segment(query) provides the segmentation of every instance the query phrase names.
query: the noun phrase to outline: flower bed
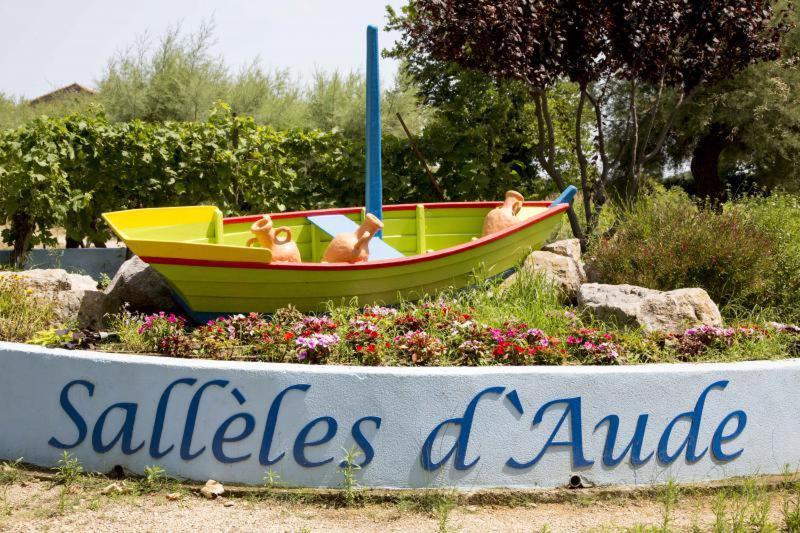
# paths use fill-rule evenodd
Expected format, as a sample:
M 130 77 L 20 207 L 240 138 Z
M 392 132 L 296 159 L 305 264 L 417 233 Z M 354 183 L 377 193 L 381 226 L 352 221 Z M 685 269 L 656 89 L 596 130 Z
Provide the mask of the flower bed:
M 738 353 L 764 343 L 780 349 L 769 358 L 797 355 L 800 344 L 800 327 L 773 322 L 762 325 L 741 325 L 726 328 L 702 326 L 671 334 L 611 330 L 585 324 L 583 319 L 569 310 L 561 310 L 563 323 L 555 333 L 549 333 L 519 320 L 508 320 L 494 326 L 475 319 L 469 309 L 459 308 L 455 302 L 437 301 L 400 309 L 377 306 L 360 309 L 344 308 L 335 314 L 305 315 L 291 309 L 281 310 L 270 318 L 255 313 L 227 316 L 193 328 L 184 317 L 165 313 L 142 315 L 126 312 L 111 318 L 117 335 L 103 338 L 88 332 L 60 330 L 36 340 L 40 344 L 73 348 L 98 348 L 102 350 L 160 354 L 174 357 L 318 364 L 341 364 L 375 366 L 614 365 L 644 362 L 730 360 L 730 352 Z

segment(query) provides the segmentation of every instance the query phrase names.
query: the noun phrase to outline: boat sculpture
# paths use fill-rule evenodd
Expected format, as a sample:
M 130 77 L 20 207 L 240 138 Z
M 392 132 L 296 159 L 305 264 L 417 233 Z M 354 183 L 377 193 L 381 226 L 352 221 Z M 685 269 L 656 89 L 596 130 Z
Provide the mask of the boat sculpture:
M 166 207 L 113 212 L 102 215 L 115 233 L 130 249 L 164 277 L 189 315 L 198 323 L 221 315 L 250 312 L 268 313 L 290 305 L 302 311 L 324 310 L 328 304 L 357 299 L 358 305 L 393 304 L 403 300 L 414 300 L 444 289 L 466 287 L 478 276 L 499 276 L 511 270 L 531 249 L 538 249 L 553 234 L 577 189 L 569 186 L 555 202 L 514 201 L 511 223 L 482 237 L 485 217 L 503 202 L 477 202 L 382 205 L 382 201 L 377 27 L 367 28 L 367 53 L 366 189 L 365 207 L 273 213 L 266 215 L 281 229 L 273 230 L 264 215 L 225 218 L 214 206 Z M 369 234 L 368 254 L 359 247 L 356 256 L 346 253 L 324 256 L 333 236 L 348 237 L 351 246 L 357 239 L 355 233 L 366 220 Z M 280 255 L 274 256 L 270 230 L 291 235 L 300 255 L 300 262 L 288 262 Z M 262 246 L 247 247 L 254 229 L 257 238 L 261 229 Z
M 383 241 L 401 253 L 402 257 L 350 263 L 321 263 L 322 256 L 332 238 L 306 219 L 310 215 L 341 214 L 358 224 L 365 218 L 365 210 L 359 207 L 269 214 L 273 221 L 290 229 L 303 260 L 297 263 L 273 262 L 270 248 L 247 247 L 251 227 L 262 215 L 226 218 L 213 206 L 153 208 L 105 213 L 104 217 L 117 236 L 137 255 L 163 276 L 193 320 L 203 321 L 220 315 L 249 312 L 269 313 L 291 304 L 302 311 L 323 310 L 328 301 L 341 302 L 357 297 L 359 305 L 392 304 L 404 300 L 412 300 L 442 289 L 464 287 L 473 283 L 476 275 L 489 276 L 501 275 L 512 269 L 531 249 L 539 249 L 557 228 L 569 203 L 524 202 L 518 214 L 519 224 L 481 238 L 484 217 L 501 202 L 426 203 L 383 206 Z

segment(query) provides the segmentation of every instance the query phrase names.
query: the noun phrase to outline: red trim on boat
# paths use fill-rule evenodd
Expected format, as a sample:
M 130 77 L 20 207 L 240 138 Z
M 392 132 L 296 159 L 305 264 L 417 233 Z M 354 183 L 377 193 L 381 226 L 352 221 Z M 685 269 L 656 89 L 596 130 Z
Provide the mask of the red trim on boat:
M 357 214 L 364 208 L 360 207 L 348 207 L 346 208 L 332 208 L 289 212 L 271 213 L 270 217 L 275 220 L 290 218 L 332 214 Z M 421 204 L 426 209 L 463 208 L 487 208 L 496 207 L 504 202 L 492 201 L 477 201 L 475 202 L 459 202 L 425 203 Z M 251 223 L 260 219 L 264 215 L 249 215 L 244 216 L 225 218 L 222 224 Z M 420 204 L 396 204 L 383 206 L 383 211 L 391 211 L 414 210 Z M 548 201 L 530 201 L 523 204 L 527 207 L 547 207 L 552 203 Z
M 450 247 L 430 253 L 398 258 L 351 264 L 347 263 L 267 263 L 222 261 L 156 257 L 140 257 L 145 263 L 176 265 L 233 268 L 293 270 L 301 271 L 348 270 L 357 270 L 403 266 L 437 259 L 485 245 L 505 237 L 567 210 L 568 204 L 561 204 L 534 216 L 517 225 L 500 232 L 494 233 L 463 244 Z M 465 202 L 467 203 L 425 204 L 425 206 L 450 207 L 488 207 L 500 205 L 500 202 Z M 348 213 L 359 212 L 361 208 L 348 208 L 346 209 L 324 210 L 291 213 L 291 216 L 304 216 L 323 213 Z M 416 204 L 384 206 L 384 211 L 415 208 Z M 526 206 L 548 206 L 549 202 L 526 202 Z M 238 217 L 240 223 L 259 219 L 255 217 Z M 288 215 L 287 212 L 279 215 Z

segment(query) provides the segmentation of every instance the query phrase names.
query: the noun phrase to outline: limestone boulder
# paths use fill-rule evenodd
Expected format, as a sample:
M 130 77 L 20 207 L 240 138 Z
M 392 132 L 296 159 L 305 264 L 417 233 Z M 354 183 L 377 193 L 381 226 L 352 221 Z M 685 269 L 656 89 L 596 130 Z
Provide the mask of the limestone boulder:
M 106 298 L 104 293 L 98 289 L 97 284 L 90 276 L 69 273 L 61 269 L 33 269 L 20 272 L 0 272 L 0 277 L 7 276 L 12 276 L 16 277 L 29 288 L 36 297 L 46 299 L 52 302 L 57 320 L 64 324 L 77 323 L 79 328 L 101 329 L 105 309 Z
M 547 251 L 535 251 L 526 258 L 522 270 L 543 275 L 562 291 L 569 300 L 574 301 L 576 297 L 581 284 L 585 282 L 585 275 L 579 261 L 574 260 L 572 256 L 562 255 Z M 508 277 L 501 286 L 501 290 L 516 282 L 519 274 L 515 273 Z
M 128 304 L 130 310 L 140 312 L 169 311 L 177 311 L 177 305 L 165 280 L 151 266 L 135 256 L 124 262 L 106 289 L 107 301 L 107 306 L 110 312 L 117 312 L 124 304 Z
M 594 283 L 586 283 L 580 287 L 577 297 L 579 307 L 602 320 L 616 321 L 620 325 L 637 326 L 647 331 L 656 331 L 673 332 L 700 325 L 722 326 L 722 318 L 717 306 L 711 299 L 705 290 L 698 288 L 686 288 L 669 291 L 659 291 L 631 285 L 613 285 Z
M 575 262 L 580 263 L 581 261 L 581 248 L 579 239 L 564 239 L 566 240 L 561 240 L 545 245 L 541 250 L 572 258 Z
M 60 322 L 67 324 L 76 321 L 79 328 L 86 328 L 98 331 L 103 328 L 103 319 L 106 312 L 106 295 L 100 290 L 70 290 L 52 293 L 52 300 L 55 305 L 56 314 Z
M 18 272 L 0 272 L 0 277 L 5 277 L 12 276 L 21 279 L 27 286 L 35 291 L 42 292 L 56 292 L 74 290 L 97 290 L 97 283 L 89 276 L 78 274 L 70 273 L 62 269 L 32 269 Z

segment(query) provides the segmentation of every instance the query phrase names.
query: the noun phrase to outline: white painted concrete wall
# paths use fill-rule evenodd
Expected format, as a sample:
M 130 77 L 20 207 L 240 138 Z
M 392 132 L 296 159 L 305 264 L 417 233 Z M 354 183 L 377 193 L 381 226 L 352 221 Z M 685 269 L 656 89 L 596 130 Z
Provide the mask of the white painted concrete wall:
M 350 429 L 362 417 L 380 417 L 379 430 L 372 419 L 360 424 L 364 438 L 374 450 L 374 459 L 357 474 L 363 487 L 550 487 L 563 485 L 574 472 L 597 484 L 640 484 L 717 479 L 732 476 L 777 473 L 800 466 L 800 360 L 727 364 L 691 364 L 613 367 L 362 368 L 203 361 L 54 350 L 0 342 L 0 460 L 23 458 L 28 462 L 52 467 L 63 451 L 51 443 L 73 444 L 79 434 L 75 413 L 86 422 L 86 438 L 70 450 L 89 470 L 106 471 L 119 464 L 135 472 L 157 463 L 174 476 L 258 484 L 269 467 L 291 485 L 337 487 L 342 479 L 337 464 L 355 443 Z M 618 465 L 602 464 L 609 425 L 594 428 L 606 415 L 619 415 L 619 432 L 613 455 L 618 456 L 631 440 L 640 415 L 648 415 L 641 445 L 641 459 L 656 451 L 666 427 L 677 415 L 694 410 L 702 393 L 715 382 L 718 386 L 706 394 L 694 446 L 685 447 L 669 466 L 654 456 L 639 466 L 632 466 L 629 453 Z M 477 404 L 463 462 L 470 467 L 457 471 L 455 453 L 439 469 L 425 470 L 420 452 L 433 429 L 446 419 L 462 417 L 471 399 L 488 387 L 502 387 L 502 393 L 487 393 Z M 575 466 L 580 460 L 574 446 L 550 446 L 535 465 L 518 469 L 507 464 L 510 458 L 525 464 L 541 451 L 560 419 L 565 419 L 553 441 L 569 441 L 577 410 L 567 412 L 565 403 L 556 403 L 542 413 L 539 425 L 531 426 L 537 412 L 546 402 L 580 397 L 580 425 L 585 466 Z M 300 467 L 292 450 L 302 428 L 317 417 L 332 417 L 339 427 L 328 442 L 303 448 L 306 461 L 334 460 L 322 466 Z M 286 392 L 275 422 L 268 460 L 284 457 L 268 467 L 258 460 L 270 408 L 279 392 L 292 385 L 309 385 L 308 389 Z M 247 459 L 229 464 L 218 461 L 212 446 L 214 435 L 226 419 L 246 412 L 228 426 L 224 436 L 237 437 L 252 416 L 253 431 L 240 441 L 221 443 L 227 457 L 250 455 Z M 197 380 L 194 385 L 175 385 L 168 402 L 158 453 L 175 446 L 161 458 L 151 456 L 155 414 L 164 389 L 181 378 Z M 227 380 L 225 386 L 209 385 L 197 403 L 197 418 L 188 453 L 200 455 L 190 459 L 180 457 L 189 406 L 200 387 L 212 380 Z M 122 439 L 103 454 L 92 448 L 93 433 L 98 432 L 100 447 L 108 445 L 123 426 L 124 414 L 133 411 L 136 407 L 128 447 L 139 450 L 125 455 Z M 454 443 L 460 428 L 451 424 L 433 439 L 430 461 L 439 462 Z M 689 419 L 676 422 L 665 449 L 673 455 L 692 432 Z M 66 395 L 75 412 L 72 420 L 59 401 L 65 385 L 78 379 L 94 386 L 91 397 L 86 385 L 74 385 Z M 306 442 L 321 440 L 329 422 L 321 422 L 307 433 Z M 98 431 L 98 420 L 105 409 L 118 402 L 129 405 L 112 409 Z M 716 431 L 719 457 L 710 449 Z M 692 452 L 701 457 L 694 462 L 687 458 Z M 515 391 L 523 412 L 515 408 Z M 743 419 L 747 422 L 732 439 Z

